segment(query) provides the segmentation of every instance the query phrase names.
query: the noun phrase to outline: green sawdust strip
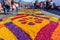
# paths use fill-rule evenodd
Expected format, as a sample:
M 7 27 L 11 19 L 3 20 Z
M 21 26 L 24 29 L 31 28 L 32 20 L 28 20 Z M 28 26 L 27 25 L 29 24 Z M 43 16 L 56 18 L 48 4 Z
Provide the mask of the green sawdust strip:
M 43 14 L 41 13 L 35 13 L 28 12 L 24 13 L 17 13 L 20 14 Z
M 48 20 L 50 20 L 56 22 L 60 19 L 56 17 L 53 17 Z
M 13 21 L 9 19 L 4 22 L 7 23 L 12 22 Z
M 40 11 L 36 12 L 34 13 L 36 14 L 42 14 L 42 12 L 38 12 Z
M 18 14 L 26 14 L 26 12 L 18 12 Z

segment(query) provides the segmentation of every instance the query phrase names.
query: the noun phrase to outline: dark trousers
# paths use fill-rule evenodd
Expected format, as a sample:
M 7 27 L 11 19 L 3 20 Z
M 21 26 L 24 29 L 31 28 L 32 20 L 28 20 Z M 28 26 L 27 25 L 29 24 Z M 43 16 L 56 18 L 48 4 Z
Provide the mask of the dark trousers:
M 4 13 L 6 13 L 5 10 L 6 10 L 5 5 L 2 5 L 2 6 Z
M 10 6 L 9 5 L 5 5 L 6 7 L 7 12 L 10 12 Z

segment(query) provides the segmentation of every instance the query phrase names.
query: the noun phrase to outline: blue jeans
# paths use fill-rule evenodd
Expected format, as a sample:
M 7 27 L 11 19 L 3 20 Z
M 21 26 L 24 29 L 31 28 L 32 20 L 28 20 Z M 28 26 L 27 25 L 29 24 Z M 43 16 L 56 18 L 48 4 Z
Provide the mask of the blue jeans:
M 18 7 L 16 7 L 16 12 L 18 12 Z
M 60 9 L 57 10 L 60 12 Z
M 9 9 L 8 7 L 7 12 L 10 12 L 10 8 Z
M 38 6 L 34 6 L 34 9 L 40 9 L 40 7 Z
M 6 9 L 5 5 L 2 5 L 2 7 L 4 11 L 5 14 L 5 9 Z
M 10 12 L 10 6 L 8 5 L 6 5 L 6 8 L 7 12 Z

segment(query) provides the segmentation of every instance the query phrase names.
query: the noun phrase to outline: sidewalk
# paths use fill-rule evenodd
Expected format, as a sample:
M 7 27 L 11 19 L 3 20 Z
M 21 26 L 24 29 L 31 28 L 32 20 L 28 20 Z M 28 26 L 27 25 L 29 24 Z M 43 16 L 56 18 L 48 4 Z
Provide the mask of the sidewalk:
M 14 12 L 10 14 L 5 14 L 0 12 L 0 19 L 3 18 L 7 18 L 11 16 L 14 16 L 18 13 Z
M 60 18 L 60 15 L 57 15 L 53 13 L 41 10 L 41 12 L 47 16 L 52 16 Z M 57 12 L 57 14 L 58 14 L 58 13 Z
M 40 10 L 41 12 L 47 16 L 54 16 L 60 18 L 60 16 L 52 13 L 47 12 L 43 10 Z M 14 16 L 18 13 L 14 12 L 12 13 L 14 14 L 10 14 L 4 15 L 6 14 L 0 14 L 0 19 L 3 18 L 7 18 L 11 16 Z

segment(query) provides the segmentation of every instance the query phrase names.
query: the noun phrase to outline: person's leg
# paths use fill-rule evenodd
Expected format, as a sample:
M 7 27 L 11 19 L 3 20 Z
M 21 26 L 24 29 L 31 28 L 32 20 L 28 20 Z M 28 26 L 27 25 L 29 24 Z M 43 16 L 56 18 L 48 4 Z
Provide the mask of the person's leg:
M 8 7 L 7 12 L 10 12 L 10 8 L 9 9 Z
M 40 9 L 39 5 L 38 7 L 37 5 L 37 9 Z
M 7 5 L 7 10 L 8 14 L 10 11 L 10 7 L 11 6 Z
M 3 8 L 4 13 L 6 13 L 6 11 L 4 10 L 6 10 L 4 5 Z
M 34 6 L 34 9 L 36 9 L 36 6 Z
M 18 12 L 18 7 L 16 7 L 16 12 Z
M 50 4 L 49 8 L 50 10 L 52 6 Z

